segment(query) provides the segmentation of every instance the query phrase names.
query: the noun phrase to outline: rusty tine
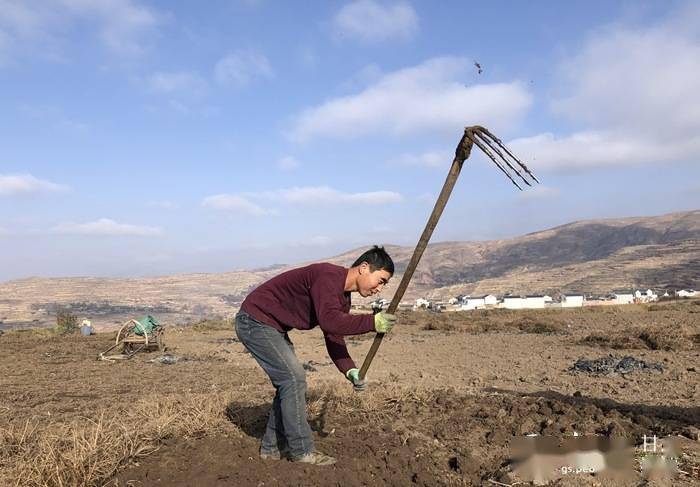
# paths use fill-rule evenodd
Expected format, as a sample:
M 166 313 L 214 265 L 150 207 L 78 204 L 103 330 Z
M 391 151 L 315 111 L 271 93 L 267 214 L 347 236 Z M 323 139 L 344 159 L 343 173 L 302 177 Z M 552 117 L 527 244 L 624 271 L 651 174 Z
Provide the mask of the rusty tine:
M 474 133 L 470 134 L 470 138 L 495 164 L 508 178 L 518 189 L 522 191 L 522 187 L 517 183 L 503 165 L 497 160 L 495 155 L 476 137 Z M 513 169 L 516 174 L 519 173 Z M 509 165 L 511 168 L 513 167 Z
M 494 142 L 487 137 L 481 132 L 476 132 L 473 136 L 477 137 L 488 146 L 489 149 L 497 154 L 500 158 L 523 182 L 529 186 L 533 186 L 524 176 L 521 171 L 514 167 L 511 163 L 500 150 L 498 144 Z
M 501 140 L 489 131 L 488 129 L 481 127 L 481 131 L 487 136 L 491 139 L 500 147 L 525 171 L 535 182 L 540 183 L 539 181 L 526 165 L 522 162 L 503 144 Z

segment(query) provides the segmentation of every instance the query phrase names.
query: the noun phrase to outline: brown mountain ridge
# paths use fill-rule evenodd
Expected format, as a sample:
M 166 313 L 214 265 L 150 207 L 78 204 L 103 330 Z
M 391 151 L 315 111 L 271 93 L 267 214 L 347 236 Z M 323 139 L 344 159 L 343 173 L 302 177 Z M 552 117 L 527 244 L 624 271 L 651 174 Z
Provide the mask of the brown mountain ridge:
M 552 293 L 571 291 L 602 294 L 621 288 L 697 288 L 700 283 L 700 210 L 658 216 L 580 221 L 510 239 L 470 242 L 437 242 L 428 246 L 406 294 L 406 301 L 418 297 L 445 298 L 460 294 Z M 271 276 L 294 266 L 275 266 L 262 270 L 204 274 L 187 274 L 142 278 L 103 278 L 89 277 L 21 279 L 0 283 L 0 326 L 38 326 L 51 323 L 56 309 L 66 307 L 78 314 L 106 323 L 118 323 L 123 317 L 148 312 L 176 321 L 191 321 L 203 316 L 232 314 L 250 289 Z M 386 245 L 396 264 L 396 274 L 382 295 L 390 299 L 412 254 L 414 247 Z M 365 247 L 323 260 L 349 266 Z

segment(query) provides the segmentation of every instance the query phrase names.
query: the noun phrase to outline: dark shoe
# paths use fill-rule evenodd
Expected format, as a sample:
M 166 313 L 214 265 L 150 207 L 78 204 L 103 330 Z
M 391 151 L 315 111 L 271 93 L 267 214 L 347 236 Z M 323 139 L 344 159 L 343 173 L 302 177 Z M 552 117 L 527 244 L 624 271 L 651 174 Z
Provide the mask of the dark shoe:
M 293 462 L 304 463 L 315 465 L 332 465 L 336 463 L 336 459 L 333 457 L 322 453 L 317 451 L 314 451 L 292 459 Z

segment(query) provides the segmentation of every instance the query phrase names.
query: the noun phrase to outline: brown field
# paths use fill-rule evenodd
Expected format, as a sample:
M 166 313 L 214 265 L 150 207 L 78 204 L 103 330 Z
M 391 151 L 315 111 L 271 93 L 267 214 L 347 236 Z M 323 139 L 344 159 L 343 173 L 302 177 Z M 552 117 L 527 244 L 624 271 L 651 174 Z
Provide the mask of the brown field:
M 308 365 L 309 415 L 318 448 L 339 458 L 335 467 L 317 467 L 259 459 L 256 452 L 273 392 L 263 372 L 235 339 L 229 322 L 204 322 L 195 326 L 167 328 L 168 352 L 187 359 L 172 365 L 146 362 L 159 352 L 139 354 L 130 360 L 113 363 L 96 361 L 97 354 L 113 342 L 112 332 L 89 337 L 57 336 L 46 330 L 6 332 L 0 339 L 0 486 L 133 486 L 432 485 L 522 485 L 508 464 L 508 445 L 513 436 L 531 433 L 560 437 L 574 434 L 623 435 L 638 441 L 642 435 L 677 436 L 682 451 L 677 461 L 681 472 L 673 481 L 643 481 L 639 475 L 625 485 L 700 485 L 700 299 L 649 305 L 533 311 L 500 310 L 453 313 L 410 312 L 401 315 L 400 325 L 385 340 L 370 370 L 370 389 L 356 394 L 327 358 L 320 330 L 291 334 L 300 360 Z M 626 374 L 595 375 L 569 370 L 578 359 L 603 357 L 628 355 L 664 366 L 662 372 L 641 370 Z M 583 473 L 558 479 L 554 485 L 614 485 L 598 477 Z M 349 339 L 350 352 L 360 364 L 370 345 L 371 334 Z

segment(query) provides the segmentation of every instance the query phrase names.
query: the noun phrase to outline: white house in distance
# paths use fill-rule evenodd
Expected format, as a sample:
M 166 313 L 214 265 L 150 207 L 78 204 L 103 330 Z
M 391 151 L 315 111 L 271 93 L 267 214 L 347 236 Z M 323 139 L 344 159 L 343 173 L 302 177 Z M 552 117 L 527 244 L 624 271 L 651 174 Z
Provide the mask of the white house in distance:
M 523 309 L 525 306 L 525 299 L 520 296 L 504 296 L 502 303 L 502 307 L 508 309 Z
M 657 301 L 658 297 L 656 293 L 651 289 L 647 289 L 646 291 L 639 290 L 635 291 L 635 300 L 639 302 L 644 302 Z
M 430 306 L 430 301 L 429 301 L 426 299 L 422 298 L 418 298 L 417 300 L 416 298 L 416 302 L 415 306 L 418 308 L 422 308 L 420 307 L 426 308 Z
M 612 295 L 616 304 L 632 304 L 634 301 L 634 292 L 625 290 L 621 290 L 619 291 L 613 291 Z
M 529 295 L 525 297 L 524 307 L 530 309 L 535 309 L 544 308 L 546 300 L 544 295 Z
M 484 308 L 488 306 L 495 306 L 497 303 L 497 299 L 495 295 L 487 294 L 489 295 L 475 296 L 474 297 L 468 296 L 463 298 L 461 310 L 471 310 L 475 309 Z
M 684 290 L 676 291 L 676 296 L 679 297 L 695 297 L 697 294 L 696 290 L 689 289 L 691 290 L 682 289 Z
M 568 294 L 561 294 L 561 307 L 582 307 L 584 300 L 584 295 L 577 293 L 572 293 Z

